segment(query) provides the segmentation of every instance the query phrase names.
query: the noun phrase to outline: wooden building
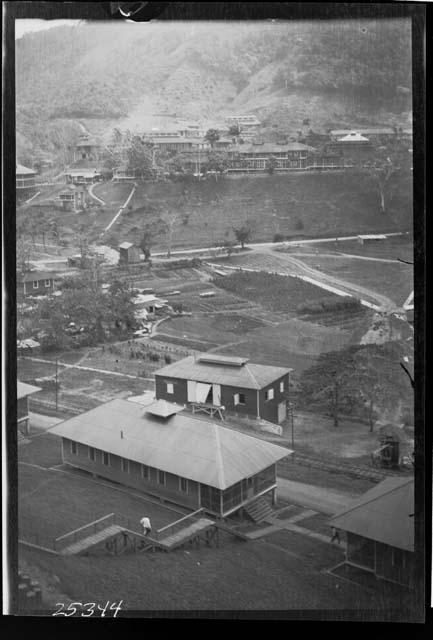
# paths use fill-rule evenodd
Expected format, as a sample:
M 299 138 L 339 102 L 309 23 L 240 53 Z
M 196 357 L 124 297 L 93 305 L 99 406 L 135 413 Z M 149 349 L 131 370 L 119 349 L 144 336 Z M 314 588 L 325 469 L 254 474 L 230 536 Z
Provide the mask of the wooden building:
M 95 166 L 88 167 L 84 166 L 72 166 L 65 171 L 64 174 L 67 183 L 77 185 L 92 184 L 100 181 L 102 177 L 101 174 Z
M 17 290 L 19 294 L 23 294 L 25 296 L 29 296 L 48 295 L 53 293 L 55 285 L 54 282 L 54 276 L 52 272 L 29 271 L 19 275 L 17 273 Z
M 23 382 L 17 381 L 17 426 L 19 431 L 23 434 L 27 435 L 30 431 L 30 423 L 28 401 L 29 396 L 41 390 L 40 388 Z
M 292 142 L 285 144 L 279 144 L 268 142 L 264 142 L 259 144 L 243 144 L 237 146 L 230 151 L 231 160 L 229 173 L 253 173 L 266 171 L 269 159 L 274 158 L 276 162 L 274 171 L 278 172 L 299 169 L 306 169 L 308 156 L 315 150 L 313 148 L 298 142 Z
M 212 421 L 202 420 L 182 412 L 182 406 L 160 401 L 146 407 L 139 403 L 121 399 L 115 399 L 55 426 L 50 432 L 62 438 L 62 457 L 64 463 L 194 510 L 200 508 L 217 517 L 226 517 L 265 494 L 271 493 L 275 502 L 277 488 L 276 463 L 291 454 L 290 450 L 221 426 Z
M 414 478 L 389 477 L 359 498 L 349 507 L 331 519 L 330 525 L 346 533 L 347 543 L 345 563 L 372 573 L 378 578 L 397 583 L 409 587 L 415 586 L 414 520 Z
M 16 185 L 17 195 L 20 197 L 26 197 L 30 195 L 31 191 L 35 189 L 37 172 L 34 170 L 26 167 L 17 163 L 16 166 Z
M 368 234 L 366 235 L 358 235 L 357 238 L 357 242 L 362 245 L 366 245 L 375 244 L 385 241 L 387 238 L 387 236 L 383 234 Z
M 76 212 L 85 208 L 86 204 L 86 191 L 85 187 L 81 184 L 74 184 L 72 183 L 67 185 L 65 189 L 60 192 L 58 196 L 58 199 L 63 209 L 68 211 L 72 211 Z
M 166 366 L 155 372 L 155 381 L 156 397 L 181 404 L 207 405 L 211 407 L 224 407 L 225 411 L 252 418 L 260 418 L 278 424 L 286 420 L 289 385 L 289 374 L 293 369 L 250 363 L 248 359 L 209 353 L 196 356 L 191 356 Z
M 79 137 L 77 142 L 73 148 L 73 161 L 75 162 L 79 160 L 91 160 L 97 162 L 99 161 L 99 153 L 100 145 L 98 141 L 94 138 L 88 134 L 84 134 Z
M 129 242 L 124 242 L 119 245 L 119 264 L 131 264 L 136 263 L 141 261 L 141 252 L 140 248 L 133 243 Z

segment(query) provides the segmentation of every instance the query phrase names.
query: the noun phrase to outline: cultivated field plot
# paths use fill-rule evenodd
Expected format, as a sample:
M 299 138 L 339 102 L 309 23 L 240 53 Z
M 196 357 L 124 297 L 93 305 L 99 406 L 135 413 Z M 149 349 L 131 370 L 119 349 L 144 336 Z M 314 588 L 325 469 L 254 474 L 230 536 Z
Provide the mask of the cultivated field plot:
M 206 340 L 210 337 L 213 343 L 222 344 L 229 342 L 237 341 L 246 334 L 254 330 L 265 326 L 263 322 L 254 318 L 243 315 L 226 313 L 224 314 L 208 314 L 205 316 L 197 316 L 173 318 L 161 325 L 161 332 L 166 335 L 170 335 L 190 338 L 198 340 Z
M 263 272 L 258 273 L 236 272 L 228 276 L 214 278 L 215 285 L 260 304 L 273 311 L 295 314 L 299 305 L 309 302 L 326 299 L 340 301 L 340 297 L 324 290 L 300 279 Z
M 334 235 L 388 230 L 395 231 L 395 220 L 402 219 L 405 225 L 411 226 L 406 214 L 411 208 L 410 195 L 407 202 L 402 199 L 393 202 L 393 219 L 378 215 L 378 198 L 366 176 L 344 174 L 343 181 L 340 174 L 304 174 L 280 175 L 233 178 L 226 178 L 216 182 L 210 179 L 199 182 L 192 179 L 186 182 L 140 183 L 131 203 L 135 209 L 121 216 L 115 228 L 126 238 L 132 240 L 136 233 L 133 229 L 141 224 L 144 218 L 150 222 L 155 221 L 161 210 L 176 211 L 189 218 L 187 223 L 180 222 L 173 237 L 173 247 L 199 247 L 219 244 L 227 237 L 233 237 L 232 228 L 242 224 L 247 217 L 255 226 L 254 240 L 271 241 L 276 233 L 292 236 L 329 234 Z M 165 238 L 161 238 L 154 249 L 164 250 L 166 246 Z M 94 193 L 104 199 L 96 187 Z
M 316 268 L 322 272 L 342 279 L 348 282 L 365 287 L 390 298 L 398 306 L 402 306 L 414 287 L 412 266 L 397 262 L 393 263 L 378 262 L 348 258 L 319 256 L 315 257 L 305 256 L 301 260 L 309 266 Z

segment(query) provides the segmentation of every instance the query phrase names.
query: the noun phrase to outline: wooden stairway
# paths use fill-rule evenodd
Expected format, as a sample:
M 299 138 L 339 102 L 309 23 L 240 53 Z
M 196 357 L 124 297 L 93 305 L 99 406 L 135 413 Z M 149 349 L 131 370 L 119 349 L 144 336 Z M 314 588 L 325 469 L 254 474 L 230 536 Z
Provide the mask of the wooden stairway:
M 255 500 L 251 502 L 243 507 L 244 510 L 247 514 L 255 523 L 259 523 L 271 518 L 275 515 L 273 510 L 267 501 L 262 497 L 260 497 Z
M 207 518 L 199 518 L 199 519 L 178 531 L 172 534 L 158 540 L 159 546 L 165 550 L 170 551 L 178 547 L 183 545 L 189 541 L 200 536 L 208 529 L 215 526 L 215 522 Z
M 93 547 L 103 542 L 107 541 L 114 536 L 115 536 L 124 530 L 124 528 L 118 525 L 113 524 L 105 528 L 66 547 L 60 551 L 60 555 L 76 555 L 88 550 Z

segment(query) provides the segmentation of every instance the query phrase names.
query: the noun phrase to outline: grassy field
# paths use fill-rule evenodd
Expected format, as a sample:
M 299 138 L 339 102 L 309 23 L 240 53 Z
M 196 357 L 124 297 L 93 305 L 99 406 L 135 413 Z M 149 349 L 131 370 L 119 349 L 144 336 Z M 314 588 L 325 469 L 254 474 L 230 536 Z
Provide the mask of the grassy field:
M 378 215 L 377 195 L 371 190 L 365 177 L 346 174 L 288 174 L 269 176 L 226 178 L 215 183 L 214 180 L 158 183 L 140 183 L 131 203 L 132 209 L 124 212 L 112 229 L 112 234 L 120 240 L 137 240 L 137 230 L 146 222 L 153 222 L 163 210 L 180 212 L 188 223 L 179 222 L 173 236 L 173 247 L 198 247 L 219 244 L 229 237 L 234 238 L 232 228 L 242 224 L 248 217 L 254 225 L 254 240 L 272 240 L 276 233 L 290 236 L 356 233 L 388 230 L 393 232 L 399 224 L 408 229 L 411 225 L 411 202 L 409 197 L 391 202 L 392 217 Z M 78 228 L 84 223 L 88 239 L 95 240 L 113 217 L 132 189 L 132 185 L 108 182 L 96 185 L 93 192 L 105 202 L 105 206 L 96 206 L 77 214 L 53 209 L 63 239 L 75 245 Z M 44 206 L 46 211 L 51 208 L 50 201 L 64 186 L 46 189 L 28 206 L 19 208 L 18 216 L 35 216 Z M 166 241 L 162 237 L 155 245 L 154 250 L 165 250 Z
M 401 263 L 385 263 L 353 259 L 349 258 L 345 259 L 319 256 L 314 257 L 304 256 L 301 260 L 308 265 L 328 274 L 367 288 L 387 296 L 397 304 L 402 306 L 414 287 L 413 274 L 413 266 Z
M 191 181 L 187 183 L 152 183 L 140 184 L 132 203 L 136 211 L 123 217 L 119 229 L 123 235 L 129 236 L 131 229 L 143 220 L 143 215 L 150 219 L 158 215 L 160 209 L 177 210 L 189 216 L 188 224 L 180 223 L 174 239 L 174 246 L 204 246 L 222 242 L 228 231 L 248 218 L 255 224 L 255 240 L 271 240 L 276 233 L 296 236 L 302 234 L 311 235 L 358 232 L 376 230 L 395 230 L 395 222 L 386 216 L 378 216 L 377 196 L 368 186 L 368 180 L 363 176 L 327 174 L 288 174 L 270 176 L 229 178 L 216 182 L 209 180 L 201 182 Z M 408 214 L 412 203 L 400 201 L 392 202 L 393 218 L 402 219 L 407 227 L 412 223 Z M 300 222 L 304 227 L 299 230 Z
M 215 278 L 215 285 L 236 294 L 258 303 L 271 310 L 286 313 L 296 313 L 297 307 L 306 302 L 311 302 L 324 299 L 337 302 L 342 298 L 324 290 L 298 278 L 294 278 L 262 272 L 257 273 L 237 272 L 227 276 Z

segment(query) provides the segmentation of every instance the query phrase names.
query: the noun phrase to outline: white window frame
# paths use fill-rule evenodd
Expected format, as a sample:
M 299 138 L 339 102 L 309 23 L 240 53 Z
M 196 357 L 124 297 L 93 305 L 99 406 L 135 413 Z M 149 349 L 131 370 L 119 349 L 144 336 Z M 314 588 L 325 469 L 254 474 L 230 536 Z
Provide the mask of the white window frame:
M 39 281 L 33 281 L 33 289 L 37 289 L 39 287 L 38 282 Z
M 157 473 L 157 481 L 159 485 L 167 486 L 166 485 L 166 472 L 161 470 L 158 470 Z M 161 481 L 161 476 L 163 479 L 163 481 Z
M 181 477 L 179 477 L 179 490 L 180 492 L 188 494 L 189 492 L 189 484 L 188 479 Z M 182 488 L 182 482 L 185 482 L 185 489 Z
M 96 460 L 96 450 L 94 447 L 90 447 L 89 445 L 88 451 L 88 455 L 89 459 L 91 462 L 95 462 Z M 93 451 L 93 459 L 91 454 Z
M 103 451 L 102 454 L 102 464 L 105 466 L 111 466 L 111 460 L 110 453 Z M 105 462 L 105 456 L 107 456 L 107 462 Z
M 70 444 L 70 450 L 72 455 L 78 455 L 78 451 L 77 442 L 72 440 Z
M 130 474 L 130 465 L 129 460 L 122 457 L 121 460 L 121 468 L 122 472 Z
M 174 384 L 172 383 L 166 383 L 166 390 L 167 394 L 174 394 Z
M 284 381 L 281 381 L 280 384 L 280 393 L 283 393 L 285 389 L 285 385 Z
M 50 287 L 51 281 L 50 279 L 45 279 L 45 287 Z
M 271 388 L 267 390 L 265 396 L 266 401 L 273 400 L 274 398 L 274 390 L 275 389 Z
M 234 394 L 234 404 L 235 406 L 239 404 L 239 393 L 235 393 L 237 394 Z

